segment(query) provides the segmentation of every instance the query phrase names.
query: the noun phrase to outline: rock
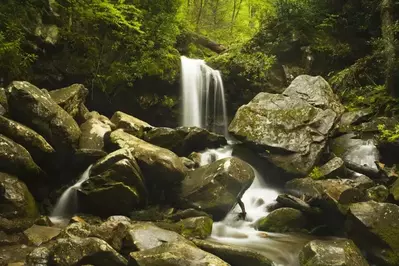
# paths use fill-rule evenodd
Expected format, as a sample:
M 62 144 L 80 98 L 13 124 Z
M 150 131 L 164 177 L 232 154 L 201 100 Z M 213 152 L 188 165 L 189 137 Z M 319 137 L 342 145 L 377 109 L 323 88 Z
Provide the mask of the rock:
M 394 199 L 395 201 L 399 201 L 399 177 L 392 185 L 390 189 L 390 193 Z
M 86 238 L 92 235 L 93 226 L 85 222 L 75 222 L 70 224 L 61 232 L 60 237 L 61 238 Z
M 5 90 L 5 89 L 0 87 L 0 115 L 5 115 L 8 111 L 8 104 L 6 95 Z
M 33 160 L 31 156 L 27 150 L 23 147 L 10 139 L 0 134 L 0 171 L 15 175 L 22 178 L 26 180 L 30 179 L 31 180 L 41 175 L 42 171 L 39 167 Z
M 350 206 L 347 218 L 347 228 L 349 236 L 352 238 L 359 247 L 367 251 L 368 257 L 377 265 L 399 265 L 399 239 L 397 236 L 399 233 L 399 206 L 389 203 L 380 203 L 373 201 L 369 201 L 367 202 L 355 203 Z
M 72 86 L 51 91 L 49 93 L 52 99 L 67 112 L 76 119 L 80 112 L 81 105 L 83 105 L 87 96 L 89 92 L 85 86 L 81 84 L 73 84 Z
M 190 245 L 194 245 L 189 241 L 182 236 L 177 233 L 167 230 L 162 229 L 156 226 L 151 223 L 137 223 L 132 225 L 131 229 L 130 229 L 125 242 L 126 246 L 135 251 L 140 251 L 149 250 L 160 246 L 165 243 L 177 243 L 175 242 L 183 243 L 187 243 Z
M 20 244 L 28 244 L 28 242 L 26 238 L 22 233 L 10 234 L 6 234 L 5 232 L 1 231 L 0 232 L 0 247 L 3 246 L 8 246 Z
M 0 247 L 0 265 L 15 266 L 23 266 L 26 257 L 34 248 L 28 246 L 23 244 L 17 244 L 19 245 L 15 245 Z
M 277 197 L 276 201 L 283 207 L 293 208 L 304 212 L 313 212 L 313 210 L 311 206 L 309 204 L 302 200 L 298 198 L 291 195 L 286 194 L 282 194 Z
M 187 169 L 192 170 L 196 168 L 196 163 L 193 161 L 185 157 L 180 157 L 181 160 L 184 165 Z
M 26 265 L 29 266 L 44 266 L 49 265 L 50 261 L 50 250 L 46 247 L 38 247 L 28 254 L 26 258 Z
M 256 228 L 261 231 L 273 232 L 277 232 L 281 233 L 286 232 L 293 232 L 304 231 L 307 224 L 307 220 L 301 211 L 291 208 L 281 208 L 271 212 L 269 215 L 260 219 L 256 223 Z
M 59 235 L 61 231 L 61 229 L 53 227 L 34 225 L 28 229 L 24 231 L 25 236 L 28 238 L 30 242 L 37 246 L 41 246 L 40 245 L 49 241 L 53 239 Z
M 13 81 L 8 87 L 6 91 L 11 115 L 12 117 L 33 129 L 45 138 L 60 154 L 67 155 L 72 153 L 77 147 L 78 141 L 81 133 L 79 128 L 74 119 L 45 93 L 33 85 L 27 82 Z M 65 156 L 61 159 L 65 160 Z
M 107 118 L 103 116 L 98 115 L 90 118 L 83 123 L 80 127 L 82 134 L 79 141 L 79 149 L 100 150 L 104 150 L 104 136 L 112 131 L 112 125 L 111 121 Z
M 311 241 L 304 247 L 299 255 L 300 265 L 303 266 L 367 266 L 369 265 L 362 255 L 360 251 L 356 246 L 351 240 L 343 239 L 338 239 L 334 240 L 315 240 Z
M 111 121 L 115 124 L 118 129 L 124 129 L 135 136 L 139 137 L 141 138 L 145 132 L 153 128 L 152 126 L 145 122 L 139 119 L 122 112 L 118 111 L 112 116 Z
M 255 177 L 254 173 L 250 165 L 237 158 L 225 158 L 190 172 L 182 184 L 182 198 L 183 204 L 206 212 L 212 215 L 215 220 L 220 220 L 227 214 L 241 197 L 246 190 L 252 183 Z
M 322 166 L 320 167 L 315 167 L 310 175 L 311 178 L 317 180 L 321 179 L 336 178 L 345 178 L 347 175 L 347 170 L 345 166 L 344 161 L 340 158 L 339 157 L 335 157 Z
M 177 223 L 177 225 L 181 227 L 181 232 L 180 232 L 184 237 L 193 238 L 197 238 L 204 239 L 211 235 L 212 231 L 213 220 L 209 217 L 207 216 L 203 216 L 201 217 L 197 217 L 187 218 L 182 220 Z
M 229 127 L 229 132 L 238 139 L 255 147 L 258 152 L 287 173 L 296 176 L 303 176 L 308 175 L 318 161 L 326 145 L 327 138 L 329 133 L 332 129 L 337 116 L 335 112 L 330 109 L 322 110 L 299 98 L 293 98 L 278 94 L 260 93 L 248 104 L 240 107 Z
M 341 115 L 344 111 L 344 106 L 339 102 L 339 98 L 334 93 L 332 89 L 326 80 L 320 76 L 315 77 L 307 75 L 302 75 L 295 78 L 287 89 L 283 93 L 284 95 L 296 98 L 299 98 L 309 103 L 314 106 L 324 110 L 329 109 L 333 110 L 337 115 Z
M 120 149 L 110 154 L 96 162 L 90 170 L 90 178 L 84 182 L 79 190 L 79 198 L 83 209 L 88 213 L 103 216 L 127 214 L 137 207 L 145 205 L 147 201 L 147 192 L 145 187 L 140 169 L 134 157 L 128 149 Z
M 188 157 L 188 159 L 192 160 L 195 164 L 195 168 L 198 168 L 201 164 L 201 159 L 202 155 L 200 153 L 196 152 L 192 152 Z
M 71 163 L 71 168 L 75 170 L 76 174 L 77 175 L 83 172 L 87 169 L 88 165 L 91 165 L 95 163 L 102 158 L 108 155 L 107 154 L 106 152 L 101 150 L 84 149 L 80 149 L 75 152 L 75 153 Z
M 35 200 L 24 183 L 13 176 L 4 173 L 0 173 L 0 217 L 9 219 L 18 218 L 34 218 L 38 216 L 38 211 Z
M 19 218 L 13 219 L 1 218 L 0 216 L 0 231 L 4 231 L 6 233 L 18 233 L 23 231 L 31 227 L 34 223 L 35 219 L 33 218 Z
M 0 115 L 0 134 L 1 134 L 11 139 L 24 147 L 30 154 L 34 160 L 36 162 L 43 167 L 51 161 L 53 154 L 54 156 L 55 151 L 51 145 L 40 135 L 31 129 L 19 123 L 4 117 Z
M 226 145 L 227 143 L 226 139 L 222 136 L 208 131 L 208 130 L 196 127 L 180 127 L 176 129 L 166 128 L 153 128 L 145 133 L 144 140 L 150 143 L 170 150 L 174 152 L 180 156 L 187 156 L 194 151 L 201 151 L 207 148 L 217 148 L 223 145 Z
M 163 265 L 174 266 L 189 265 L 206 266 L 210 265 L 219 266 L 226 266 L 230 265 L 217 257 L 196 247 L 192 244 L 185 242 L 174 242 L 172 243 L 166 243 L 159 246 L 155 248 L 137 252 L 130 253 L 129 261 L 129 265 L 134 266 L 148 266 Z
M 130 218 L 134 221 L 160 221 L 165 219 L 174 212 L 174 208 L 170 208 L 166 206 L 162 206 L 157 205 L 153 206 L 149 206 L 145 209 L 135 210 L 130 213 Z
M 157 184 L 162 186 L 169 185 L 178 184 L 183 180 L 186 175 L 185 167 L 178 156 L 172 152 L 166 149 L 148 143 L 121 130 L 115 130 L 110 135 L 110 142 L 120 148 L 128 148 L 137 161 L 142 171 L 147 183 Z
M 40 216 L 39 218 L 35 220 L 34 224 L 42 226 L 47 226 L 51 227 L 54 226 L 54 225 L 48 216 Z
M 388 188 L 383 185 L 379 185 L 374 187 L 373 187 L 366 190 L 366 196 L 368 200 L 373 200 L 379 202 L 383 202 L 387 200 L 389 195 L 389 191 Z
M 194 244 L 203 250 L 208 252 L 222 259 L 228 263 L 233 266 L 251 265 L 262 266 L 271 266 L 275 264 L 266 257 L 260 253 L 244 247 L 238 247 L 222 244 L 211 242 L 212 241 L 193 239 Z
M 347 132 L 351 130 L 351 126 L 355 126 L 359 124 L 367 121 L 372 115 L 372 111 L 370 110 L 365 109 L 363 110 L 358 110 L 354 111 L 346 112 L 342 115 L 340 121 L 338 125 L 340 133 L 341 132 Z
M 167 219 L 176 222 L 184 219 L 198 217 L 208 216 L 208 214 L 204 212 L 191 208 L 190 209 L 182 210 L 177 211 L 177 212 L 166 216 Z
M 97 238 L 90 237 L 88 238 L 80 238 L 58 239 L 52 250 L 51 263 L 62 266 L 77 265 L 86 265 L 90 264 L 98 266 L 106 266 L 113 265 L 117 266 L 122 265 L 127 265 L 127 260 L 119 254 L 109 245 L 104 241 Z

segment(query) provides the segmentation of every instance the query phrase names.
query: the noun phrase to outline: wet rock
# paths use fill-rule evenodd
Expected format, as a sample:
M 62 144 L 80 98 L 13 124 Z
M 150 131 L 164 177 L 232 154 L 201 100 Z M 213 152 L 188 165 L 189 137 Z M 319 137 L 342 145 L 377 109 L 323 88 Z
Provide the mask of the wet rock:
M 238 139 L 256 148 L 260 155 L 265 157 L 278 167 L 284 170 L 291 175 L 302 176 L 308 175 L 318 161 L 326 145 L 328 135 L 331 130 L 338 115 L 331 109 L 322 109 L 315 107 L 311 104 L 299 98 L 288 97 L 283 95 L 278 94 L 260 93 L 248 104 L 240 107 L 229 127 L 229 132 Z
M 241 197 L 246 190 L 252 183 L 255 177 L 253 170 L 247 163 L 237 158 L 225 158 L 190 172 L 182 184 L 182 198 L 183 204 L 206 212 L 212 215 L 215 220 L 220 220 L 226 215 Z
M 190 238 L 197 238 L 204 239 L 211 235 L 212 231 L 213 220 L 210 217 L 206 216 L 202 216 L 204 217 L 199 217 L 187 218 L 180 221 L 176 224 L 181 228 L 180 234 L 184 236 Z
M 83 209 L 88 213 L 103 216 L 128 214 L 133 209 L 146 204 L 147 198 L 147 193 L 143 181 L 143 177 L 136 161 L 129 150 L 125 149 L 120 149 L 106 156 L 93 165 L 90 171 L 90 178 L 84 182 L 79 190 L 79 198 Z
M 27 237 L 30 242 L 37 246 L 41 246 L 40 245 L 49 241 L 55 238 L 60 234 L 61 230 L 61 229 L 54 227 L 42 226 L 36 225 L 34 225 L 28 229 L 24 231 L 25 236 Z
M 145 132 L 153 128 L 151 125 L 139 119 L 122 112 L 118 111 L 112 116 L 111 121 L 112 122 L 116 125 L 116 128 L 120 129 L 124 129 L 135 136 L 142 138 Z
M 194 244 L 203 250 L 208 252 L 222 259 L 228 263 L 232 266 L 252 265 L 263 266 L 271 266 L 275 264 L 266 257 L 260 253 L 244 247 L 238 247 L 221 244 L 203 240 L 193 239 Z
M 67 112 L 73 117 L 77 120 L 81 120 L 82 116 L 80 119 L 77 119 L 80 112 L 81 105 L 83 105 L 87 96 L 89 92 L 85 86 L 81 84 L 73 84 L 72 86 L 51 91 L 49 93 L 52 99 Z
M 84 149 L 80 149 L 75 152 L 71 164 L 71 168 L 75 171 L 77 176 L 78 174 L 83 172 L 87 169 L 88 165 L 91 165 L 95 163 L 102 158 L 106 156 L 107 156 L 107 152 L 100 150 Z
M 0 134 L 1 134 L 11 139 L 17 143 L 23 146 L 30 154 L 37 163 L 43 167 L 51 161 L 53 154 L 54 156 L 55 151 L 51 145 L 40 135 L 31 129 L 19 123 L 7 118 L 0 115 Z
M 257 229 L 261 231 L 274 232 L 281 232 L 279 233 L 288 232 L 293 232 L 304 231 L 307 224 L 307 220 L 301 211 L 291 208 L 281 208 L 271 212 L 268 216 L 262 218 L 257 221 L 256 224 Z
M 26 266 L 45 266 L 49 265 L 50 261 L 50 250 L 46 247 L 38 247 L 28 254 L 26 258 Z
M 352 127 L 360 124 L 360 123 L 367 122 L 370 118 L 372 115 L 372 111 L 370 110 L 365 109 L 363 110 L 358 110 L 354 111 L 346 112 L 342 115 L 340 121 L 338 125 L 338 131 L 342 133 L 348 133 L 352 131 L 353 131 L 354 127 Z
M 335 157 L 322 166 L 314 168 L 311 174 L 310 175 L 311 178 L 317 180 L 321 179 L 336 178 L 345 178 L 347 175 L 347 170 L 345 166 L 344 162 L 341 158 L 337 157 Z
M 88 238 L 80 238 L 58 239 L 57 242 L 52 249 L 51 259 L 51 263 L 62 266 L 77 265 L 87 265 L 89 264 L 99 266 L 106 266 L 113 265 L 117 266 L 122 265 L 127 265 L 127 260 L 118 253 L 109 245 L 104 241 L 97 238 L 90 237 Z
M 120 148 L 128 148 L 137 161 L 141 169 L 146 180 L 150 183 L 155 183 L 163 186 L 168 185 L 179 184 L 184 178 L 186 174 L 185 168 L 179 157 L 172 152 L 166 149 L 153 145 L 125 132 L 122 130 L 115 130 L 110 135 L 110 142 Z
M 77 146 L 81 132 L 77 124 L 73 118 L 53 100 L 47 94 L 28 82 L 15 81 L 10 84 L 6 90 L 11 116 L 18 121 L 28 126 L 44 137 L 60 154 L 71 154 Z
M 3 231 L 7 233 L 16 233 L 21 232 L 27 229 L 33 225 L 35 220 L 34 218 L 18 218 L 14 219 L 0 218 L 0 231 Z
M 54 225 L 48 216 L 40 216 L 39 218 L 35 220 L 34 224 L 42 226 L 48 226 L 50 227 Z
M 198 168 L 201 164 L 201 154 L 197 152 L 193 152 L 187 157 L 194 162 L 195 162 L 195 168 Z
M 34 218 L 38 216 L 38 211 L 35 200 L 24 183 L 17 178 L 13 176 L 0 172 L 0 217 L 9 219 L 18 218 Z
M 183 243 L 187 243 L 192 246 L 193 244 L 178 233 L 167 230 L 162 229 L 156 226 L 151 223 L 136 223 L 138 224 L 133 224 L 126 238 L 125 245 L 133 251 L 140 251 L 152 249 L 160 246 L 165 243 L 174 243 L 178 242 Z
M 208 130 L 196 127 L 180 127 L 176 129 L 166 128 L 154 128 L 145 133 L 144 140 L 150 143 L 170 150 L 174 152 L 180 156 L 187 156 L 194 151 L 201 151 L 207 148 L 217 148 L 223 145 L 226 145 L 227 143 L 226 139 L 222 136 L 208 131 Z
M 72 238 L 76 237 L 81 238 L 86 238 L 92 235 L 93 226 L 85 222 L 75 222 L 70 224 L 60 233 L 60 238 Z
M 97 118 L 90 118 L 79 127 L 82 132 L 79 142 L 79 149 L 99 150 L 103 150 L 105 145 L 104 144 L 104 138 L 105 134 L 110 133 L 112 130 L 110 123 L 105 123 L 101 120 Z
M 276 201 L 283 207 L 293 208 L 304 212 L 309 212 L 307 213 L 313 212 L 313 210 L 311 206 L 309 204 L 302 200 L 298 198 L 291 195 L 286 194 L 282 194 L 277 197 Z
M 182 162 L 187 169 L 191 170 L 196 168 L 196 163 L 193 161 L 185 157 L 180 157 L 182 161 Z
M 299 255 L 300 265 L 303 266 L 367 266 L 369 265 L 362 255 L 360 251 L 356 246 L 351 240 L 343 239 L 337 239 L 335 240 L 314 240 L 306 244 Z
M 175 242 L 171 243 L 166 243 L 152 249 L 136 252 L 130 253 L 129 261 L 129 265 L 134 266 L 166 265 L 172 266 L 191 265 L 205 266 L 209 265 L 220 266 L 228 266 L 229 264 L 215 256 L 198 248 L 193 244 L 185 242 Z
M 379 185 L 374 187 L 373 187 L 366 190 L 366 196 L 368 200 L 373 200 L 378 202 L 382 202 L 386 201 L 389 195 L 389 191 L 388 188 L 383 185 Z
M 41 175 L 42 171 L 39 167 L 33 160 L 31 156 L 27 150 L 23 147 L 10 139 L 0 134 L 0 171 L 15 175 L 24 179 L 24 180 L 31 179 L 31 180 Z
M 208 216 L 208 214 L 202 211 L 197 210 L 192 208 L 184 210 L 180 210 L 174 213 L 167 216 L 165 217 L 169 220 L 177 222 L 183 219 L 198 217 Z
M 347 221 L 347 228 L 349 236 L 354 240 L 357 245 L 367 251 L 368 257 L 377 265 L 399 265 L 399 238 L 396 236 L 399 235 L 399 206 L 389 203 L 380 203 L 373 201 L 369 201 L 367 202 L 355 203 L 350 206 Z

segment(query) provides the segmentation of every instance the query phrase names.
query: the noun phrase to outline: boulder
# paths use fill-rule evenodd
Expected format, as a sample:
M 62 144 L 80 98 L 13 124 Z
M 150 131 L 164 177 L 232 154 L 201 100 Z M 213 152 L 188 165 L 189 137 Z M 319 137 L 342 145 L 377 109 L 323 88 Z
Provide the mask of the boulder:
M 8 111 L 8 104 L 6 95 L 5 90 L 4 88 L 0 87 L 0 115 L 5 115 Z
M 51 145 L 40 135 L 33 130 L 19 123 L 0 115 L 0 134 L 1 134 L 13 140 L 24 147 L 30 154 L 34 160 L 36 162 L 43 167 L 51 161 L 53 154 L 54 156 L 55 151 Z
M 335 157 L 320 167 L 315 167 L 312 171 L 310 175 L 311 178 L 317 180 L 321 179 L 336 178 L 345 178 L 347 175 L 347 170 L 345 166 L 344 162 L 341 158 L 337 157 Z
M 329 132 L 332 130 L 334 123 L 337 118 L 337 114 L 332 109 L 320 109 L 305 101 L 299 98 L 290 97 L 278 94 L 260 93 L 248 104 L 240 107 L 229 127 L 230 133 L 238 139 L 256 148 L 258 152 L 287 173 L 296 176 L 303 176 L 308 175 L 318 161 L 325 147 Z
M 269 215 L 260 219 L 256 222 L 256 228 L 261 231 L 273 232 L 277 232 L 281 233 L 286 232 L 297 232 L 304 231 L 307 224 L 307 220 L 301 211 L 291 208 L 281 208 L 271 212 Z
M 360 251 L 356 246 L 351 240 L 343 239 L 336 239 L 334 240 L 314 240 L 305 245 L 299 255 L 300 265 L 303 266 L 367 266 L 369 265 L 362 255 Z
M 392 195 L 392 196 L 395 201 L 399 201 L 399 178 L 391 185 L 390 190 L 390 195 Z
M 293 208 L 301 211 L 306 213 L 310 213 L 314 212 L 314 210 L 309 204 L 302 200 L 294 196 L 287 194 L 282 194 L 278 196 L 276 200 L 279 205 L 283 207 Z
M 204 216 L 200 217 L 195 217 L 187 218 L 182 220 L 177 223 L 177 226 L 181 228 L 180 234 L 188 238 L 197 238 L 204 239 L 211 235 L 212 231 L 213 220 L 209 217 L 207 216 Z
M 26 265 L 29 266 L 42 266 L 49 265 L 50 261 L 50 250 L 46 247 L 38 247 L 35 249 L 27 255 L 26 260 Z
M 399 234 L 399 206 L 391 203 L 380 203 L 372 201 L 350 204 L 346 225 L 348 234 L 355 242 L 358 246 L 366 251 L 369 258 L 377 265 L 399 265 L 399 238 L 397 237 Z
M 110 135 L 110 142 L 115 146 L 119 148 L 128 148 L 137 161 L 148 184 L 157 184 L 162 186 L 169 185 L 178 184 L 183 180 L 186 175 L 185 167 L 180 158 L 174 153 L 166 149 L 153 145 L 138 138 L 122 130 L 115 130 Z
M 138 137 L 143 137 L 144 133 L 145 132 L 153 128 L 151 125 L 139 119 L 125 113 L 119 111 L 115 113 L 114 114 L 111 119 L 111 122 L 115 124 L 116 128 L 120 129 L 124 129 L 130 133 Z
M 94 117 L 90 118 L 83 123 L 80 127 L 82 134 L 79 141 L 79 149 L 98 150 L 104 150 L 104 136 L 112 131 L 111 123 L 108 118 L 100 116 L 98 117 Z
M 11 117 L 33 129 L 41 135 L 61 154 L 69 154 L 73 152 L 77 146 L 81 132 L 75 120 L 63 109 L 47 94 L 28 82 L 14 81 L 8 87 L 6 91 L 8 100 Z M 63 156 L 63 161 L 66 159 Z
M 37 246 L 41 246 L 40 245 L 49 241 L 55 238 L 60 234 L 61 230 L 61 229 L 55 227 L 41 226 L 37 225 L 33 225 L 33 226 L 25 230 L 24 233 L 28 240 L 33 244 Z
M 63 266 L 76 265 L 87 265 L 106 266 L 113 265 L 117 266 L 122 265 L 127 265 L 127 260 L 113 249 L 113 248 L 103 240 L 93 237 L 87 238 L 78 238 L 58 239 L 51 252 L 51 264 Z
M 370 188 L 366 190 L 366 196 L 368 200 L 373 200 L 379 202 L 383 202 L 387 200 L 390 192 L 389 192 L 388 188 L 383 185 L 379 185 Z
M 212 215 L 215 220 L 220 220 L 228 213 L 253 182 L 255 175 L 250 165 L 237 158 L 226 158 L 202 167 L 190 172 L 182 184 L 182 192 L 181 196 L 183 204 L 206 212 Z
M 82 105 L 84 105 L 85 100 L 89 92 L 85 86 L 81 84 L 73 84 L 72 86 L 51 91 L 49 93 L 52 99 L 67 112 L 78 121 L 82 121 L 82 117 L 78 117 L 81 112 Z
M 18 218 L 34 218 L 38 216 L 38 211 L 35 200 L 24 183 L 13 176 L 0 172 L 0 217 L 9 219 Z
M 210 265 L 219 266 L 226 266 L 230 265 L 219 258 L 213 255 L 198 248 L 193 244 L 185 242 L 173 242 L 171 243 L 165 243 L 157 247 L 150 249 L 142 251 L 134 252 L 130 253 L 129 258 L 129 265 L 134 266 L 164 266 L 162 265 L 175 266 L 187 265 L 206 266 Z
M 128 149 L 120 149 L 104 157 L 94 164 L 90 170 L 90 178 L 84 182 L 79 190 L 79 199 L 83 208 L 86 212 L 101 216 L 120 215 L 127 214 L 137 207 L 145 205 L 147 201 L 147 192 L 143 181 L 143 177 L 140 169 L 135 159 Z
M 223 244 L 211 242 L 212 241 L 193 239 L 194 244 L 203 250 L 208 252 L 222 259 L 228 263 L 232 266 L 252 265 L 261 266 L 271 266 L 275 264 L 261 253 L 253 250 L 242 247 L 231 246 Z
M 1 218 L 0 216 L 0 231 L 4 231 L 6 233 L 18 233 L 23 231 L 29 228 L 34 224 L 35 220 L 35 218 L 29 218 L 31 217 L 25 218 L 17 218 L 13 219 Z
M 15 175 L 22 178 L 26 180 L 31 180 L 40 175 L 42 171 L 39 167 L 33 160 L 31 156 L 27 150 L 23 147 L 10 139 L 0 134 L 0 171 Z
M 346 112 L 342 115 L 340 120 L 338 124 L 338 131 L 342 133 L 346 133 L 350 132 L 355 128 L 353 127 L 369 120 L 372 115 L 373 114 L 371 110 L 365 109 L 363 110 L 359 110 Z
M 329 109 L 333 110 L 338 116 L 342 114 L 346 108 L 341 104 L 337 95 L 335 95 L 331 87 L 325 79 L 320 76 L 300 75 L 294 79 L 290 85 L 283 93 L 284 95 L 296 98 L 300 98 L 307 102 L 316 107 L 324 110 Z
M 208 214 L 202 211 L 201 211 L 191 208 L 183 210 L 179 210 L 174 213 L 168 215 L 165 217 L 169 220 L 177 222 L 184 219 L 191 218 L 200 217 L 209 216 Z
M 166 128 L 153 128 L 145 133 L 144 140 L 150 143 L 170 150 L 174 152 L 180 156 L 187 156 L 195 151 L 200 151 L 204 150 L 208 148 L 217 148 L 228 143 L 224 137 L 224 136 L 213 133 L 208 131 L 208 130 L 196 127 L 180 127 L 176 129 Z

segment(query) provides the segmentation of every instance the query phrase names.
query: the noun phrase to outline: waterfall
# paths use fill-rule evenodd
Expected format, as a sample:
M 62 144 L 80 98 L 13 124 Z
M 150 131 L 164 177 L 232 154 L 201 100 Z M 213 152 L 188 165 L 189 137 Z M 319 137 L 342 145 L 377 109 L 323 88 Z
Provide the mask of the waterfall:
M 62 223 L 66 219 L 70 218 L 73 215 L 78 211 L 78 206 L 77 191 L 85 181 L 89 179 L 91 164 L 80 177 L 78 181 L 72 186 L 65 190 L 57 202 L 51 214 L 50 219 L 55 223 Z
M 191 59 L 183 56 L 181 59 L 181 68 L 182 76 L 181 80 L 182 86 L 182 94 L 183 100 L 181 124 L 183 126 L 194 126 L 208 129 L 214 132 L 227 136 L 227 113 L 226 108 L 224 88 L 220 71 L 215 70 L 208 66 L 206 64 L 203 60 L 195 59 Z

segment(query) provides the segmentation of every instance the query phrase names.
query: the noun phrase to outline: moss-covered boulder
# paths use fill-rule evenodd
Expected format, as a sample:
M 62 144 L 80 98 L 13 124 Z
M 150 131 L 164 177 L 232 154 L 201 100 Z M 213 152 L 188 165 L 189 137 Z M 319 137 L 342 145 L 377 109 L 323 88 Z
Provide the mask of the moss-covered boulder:
M 124 129 L 130 133 L 138 137 L 143 137 L 144 133 L 149 130 L 153 128 L 151 125 L 137 118 L 122 112 L 118 111 L 112 116 L 111 121 L 115 124 L 118 129 Z
M 204 211 L 212 215 L 215 220 L 220 220 L 227 214 L 253 182 L 255 175 L 250 165 L 237 158 L 226 158 L 202 167 L 190 172 L 182 184 L 182 204 Z
M 37 247 L 28 254 L 26 258 L 26 264 L 29 265 L 48 265 L 50 262 L 50 250 L 46 247 Z
M 30 154 L 36 163 L 45 168 L 49 163 L 51 161 L 55 151 L 51 145 L 39 134 L 33 130 L 17 122 L 0 115 L 0 134 L 1 134 L 13 140 L 24 147 Z
M 232 266 L 252 265 L 261 266 L 271 266 L 275 264 L 262 253 L 243 247 L 232 246 L 213 242 L 205 240 L 193 239 L 194 244 L 203 250 L 208 252 L 222 259 L 228 263 Z
M 0 173 L 0 217 L 9 219 L 20 218 L 34 218 L 38 216 L 38 211 L 35 200 L 24 183 L 17 178 L 13 176 L 4 173 Z
M 31 156 L 27 150 L 23 147 L 10 139 L 0 134 L 0 171 L 15 175 L 24 179 L 25 180 L 33 179 L 39 176 L 42 172 L 38 165 L 34 162 Z
M 130 253 L 129 258 L 129 264 L 127 265 L 134 266 L 167 265 L 171 266 L 192 265 L 204 266 L 208 265 L 221 266 L 226 266 L 230 265 L 217 257 L 196 247 L 194 244 L 185 242 L 174 242 L 172 243 L 165 243 L 157 247 L 150 249 L 142 251 L 134 252 Z
M 68 87 L 55 90 L 48 92 L 53 100 L 73 117 L 78 121 L 82 121 L 83 117 L 79 116 L 81 113 L 81 109 L 85 102 L 85 100 L 89 92 L 85 86 L 81 84 L 74 84 Z
M 104 136 L 112 131 L 113 124 L 107 117 L 94 113 L 94 112 L 87 116 L 88 118 L 82 125 L 81 123 L 80 129 L 82 133 L 79 142 L 79 149 L 96 150 L 104 150 Z
M 343 239 L 338 239 L 334 240 L 315 240 L 311 241 L 304 247 L 299 255 L 300 266 L 367 266 L 369 265 L 362 255 L 360 251 L 356 246 L 351 240 Z
M 11 117 L 20 122 L 30 127 L 44 137 L 56 150 L 56 151 L 65 156 L 72 153 L 77 148 L 78 142 L 81 132 L 75 120 L 63 109 L 46 93 L 28 82 L 14 81 L 8 87 L 6 91 Z M 65 161 L 65 157 L 62 157 L 63 161 Z
M 180 233 L 184 236 L 190 238 L 197 238 L 204 239 L 211 235 L 212 231 L 213 220 L 209 217 L 207 216 L 203 216 L 201 217 L 197 217 L 187 218 L 182 220 L 177 223 L 177 225 L 181 227 L 181 231 Z
M 380 203 L 373 201 L 369 201 L 367 202 L 355 203 L 350 206 L 347 218 L 347 228 L 348 234 L 355 242 L 358 246 L 367 251 L 368 258 L 377 265 L 399 265 L 399 238 L 397 237 L 399 234 L 399 206 L 391 203 Z
M 90 176 L 88 180 L 84 182 L 79 190 L 79 200 L 85 212 L 101 216 L 120 215 L 127 214 L 134 209 L 140 206 L 144 206 L 147 201 L 147 192 L 139 166 L 129 150 L 125 149 L 120 149 L 104 157 L 94 164 L 90 171 Z
M 278 94 L 260 93 L 248 104 L 240 107 L 229 127 L 230 133 L 240 140 L 254 147 L 263 156 L 267 158 L 274 164 L 288 173 L 292 175 L 304 176 L 309 174 L 318 161 L 326 145 L 328 134 L 332 130 L 334 123 L 337 118 L 337 114 L 331 109 L 321 109 L 299 98 L 290 97 Z
M 127 260 L 123 256 L 118 253 L 108 244 L 104 241 L 100 239 L 92 237 L 87 238 L 78 238 L 58 239 L 56 243 L 51 249 L 50 264 L 63 266 L 78 265 L 91 265 L 106 266 L 113 265 L 118 266 L 127 265 Z
M 315 167 L 310 174 L 309 177 L 316 180 L 322 179 L 335 178 L 343 178 L 347 177 L 348 173 L 343 160 L 339 157 L 335 157 L 329 161 L 325 164 L 320 167 Z
M 278 233 L 287 232 L 295 232 L 304 231 L 307 224 L 307 220 L 303 213 L 297 209 L 289 208 L 281 208 L 271 212 L 268 216 L 262 218 L 257 221 L 256 224 L 257 229 L 261 231 L 274 232 L 280 232 Z
M 112 132 L 110 135 L 109 140 L 112 146 L 119 148 L 125 148 L 129 149 L 134 157 L 137 161 L 149 186 L 157 185 L 169 187 L 180 183 L 186 175 L 186 169 L 180 158 L 174 153 L 166 149 L 153 145 L 134 136 L 120 129 Z
M 226 145 L 227 143 L 226 139 L 222 136 L 208 131 L 208 130 L 196 127 L 180 127 L 175 129 L 167 128 L 154 128 L 145 133 L 144 140 L 155 145 L 168 149 L 174 152 L 180 156 L 187 156 L 195 151 L 201 151 L 207 148 L 217 148 L 223 145 Z

